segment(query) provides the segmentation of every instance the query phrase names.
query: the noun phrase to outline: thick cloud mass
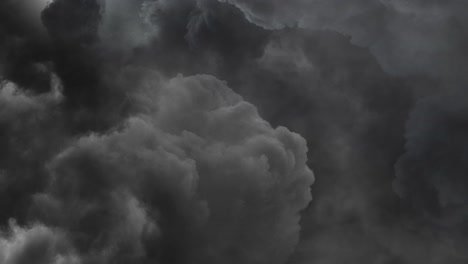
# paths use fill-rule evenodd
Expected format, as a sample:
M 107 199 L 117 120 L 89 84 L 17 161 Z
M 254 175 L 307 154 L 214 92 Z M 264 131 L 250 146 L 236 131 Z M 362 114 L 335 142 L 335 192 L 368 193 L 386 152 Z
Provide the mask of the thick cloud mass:
M 457 0 L 390 0 L 71 0 L 3 0 L 0 5 L 0 263 L 104 264 L 185 263 L 450 264 L 468 263 L 466 154 L 467 100 L 467 3 Z
M 447 98 L 440 98 L 428 100 L 421 102 L 417 110 L 412 113 L 407 125 L 406 140 L 406 151 L 397 164 L 397 176 L 396 187 L 402 197 L 409 200 L 416 209 L 422 211 L 438 225 L 454 228 L 457 235 L 466 236 L 466 223 L 467 183 L 466 174 L 468 169 L 466 164 L 467 154 L 467 140 L 465 135 L 467 131 L 467 120 L 466 101 L 452 96 Z M 447 100 L 450 104 L 444 104 Z
M 309 186 L 313 183 L 313 174 L 306 165 L 306 148 L 304 139 L 282 127 L 275 129 L 259 117 L 255 107 L 230 90 L 223 82 L 208 76 L 195 76 L 187 78 L 179 77 L 166 82 L 149 79 L 153 86 L 143 94 L 134 95 L 143 111 L 123 123 L 122 127 L 105 134 L 93 134 L 80 138 L 55 155 L 47 164 L 47 182 L 44 190 L 32 195 L 33 204 L 29 210 L 30 218 L 52 228 L 67 230 L 70 241 L 77 251 L 76 263 L 126 263 L 155 261 L 165 263 L 239 263 L 283 263 L 292 252 L 299 238 L 299 212 L 306 207 L 311 198 Z M 44 258 L 44 263 L 49 263 L 58 253 L 54 253 L 57 240 L 47 227 L 39 226 L 26 231 L 16 228 L 12 238 L 6 240 L 4 252 L 7 263 L 28 263 L 16 258 Z M 16 111 L 41 106 L 40 99 L 27 97 L 21 94 L 15 95 L 11 84 L 3 88 L 2 99 L 16 101 Z M 49 252 L 36 247 L 51 247 L 51 256 L 41 255 Z M 45 241 L 45 245 L 37 245 L 36 239 Z M 71 263 L 64 259 L 56 263 Z M 2 114 L 15 115 L 4 110 Z
M 58 230 L 54 230 L 41 225 L 35 225 L 30 228 L 24 229 L 17 226 L 15 222 L 10 222 L 10 230 L 6 233 L 4 237 L 0 238 L 0 259 L 2 263 L 9 264 L 25 264 L 29 263 L 48 264 L 77 264 L 81 263 L 78 257 L 74 254 L 73 250 L 70 246 L 64 233 Z
M 282 28 L 294 25 L 304 28 L 319 30 L 333 30 L 350 36 L 354 42 L 359 45 L 369 47 L 384 68 L 392 74 L 430 74 L 442 79 L 449 85 L 457 86 L 466 81 L 465 74 L 467 54 L 465 48 L 467 40 L 466 36 L 468 23 L 464 11 L 467 7 L 464 1 L 417 1 L 357 0 L 348 1 L 336 0 L 322 0 L 314 1 L 296 0 L 290 1 L 286 4 L 279 0 L 273 1 L 254 0 L 256 1 L 227 0 L 242 10 L 247 18 L 257 24 L 267 28 Z

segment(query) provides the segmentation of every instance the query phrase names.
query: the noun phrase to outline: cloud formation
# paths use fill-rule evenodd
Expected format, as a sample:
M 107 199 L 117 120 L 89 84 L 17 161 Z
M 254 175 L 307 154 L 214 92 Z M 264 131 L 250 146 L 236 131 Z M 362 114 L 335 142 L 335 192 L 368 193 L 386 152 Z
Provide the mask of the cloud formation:
M 0 2 L 0 192 L 1 260 L 9 264 L 29 262 L 33 256 L 46 263 L 247 263 L 396 263 L 465 264 L 468 258 L 463 249 L 466 242 L 464 140 L 467 54 L 465 4 L 460 1 L 414 1 L 354 0 L 350 1 L 208 0 L 55 0 L 32 9 L 27 0 Z M 314 169 L 316 182 L 309 191 L 313 178 L 308 166 Z
M 30 228 L 24 228 L 18 227 L 14 221 L 10 221 L 10 230 L 0 238 L 0 260 L 6 264 L 18 264 L 35 263 L 44 264 L 48 263 L 57 264 L 77 264 L 81 263 L 79 258 L 74 253 L 68 242 L 66 235 L 58 230 L 51 229 L 39 224 L 35 225 Z
M 46 182 L 43 192 L 31 193 L 32 203 L 29 208 L 28 219 L 45 224 L 25 231 L 18 227 L 5 247 L 7 263 L 21 263 L 16 258 L 32 258 L 30 250 L 47 262 L 59 257 L 42 255 L 37 252 L 35 238 L 40 240 L 43 233 L 51 248 L 58 242 L 48 233 L 50 228 L 67 230 L 70 245 L 76 248 L 76 263 L 127 263 L 152 261 L 178 263 L 189 261 L 208 263 L 226 262 L 231 263 L 283 263 L 293 251 L 299 236 L 299 212 L 306 207 L 311 198 L 309 186 L 313 183 L 313 174 L 306 165 L 306 147 L 304 139 L 282 127 L 274 129 L 259 116 L 254 106 L 244 101 L 222 82 L 211 76 L 176 77 L 170 81 L 148 80 L 154 86 L 144 94 L 136 94 L 134 99 L 142 109 L 139 114 L 124 121 L 123 126 L 105 134 L 93 134 L 71 141 L 47 163 Z M 40 99 L 15 94 L 10 83 L 2 94 L 2 99 L 15 102 L 16 111 L 40 106 Z M 28 249 L 10 249 L 9 244 L 25 243 Z M 2 111 L 9 116 L 20 114 Z M 11 176 L 6 174 L 3 179 L 8 181 Z M 63 259 L 56 263 L 69 263 Z
M 369 47 L 386 71 L 393 74 L 428 74 L 444 80 L 449 85 L 459 86 L 466 82 L 465 75 L 462 69 L 466 68 L 466 52 L 463 47 L 466 43 L 466 30 L 468 23 L 462 11 L 467 7 L 462 1 L 410 1 L 361 0 L 345 1 L 337 0 L 327 1 L 323 0 L 313 1 L 294 0 L 285 4 L 281 1 L 249 1 L 233 0 L 225 2 L 232 3 L 242 11 L 249 20 L 263 27 L 275 29 L 297 25 L 302 28 L 317 30 L 332 30 L 350 36 L 355 44 L 362 46 Z
M 466 108 L 465 101 L 454 96 L 449 97 L 433 98 L 421 102 L 408 120 L 406 134 L 406 150 L 396 165 L 397 173 L 396 188 L 401 196 L 411 204 L 414 209 L 422 213 L 425 217 L 430 219 L 432 224 L 440 228 L 445 232 L 449 232 L 461 237 L 466 237 L 463 231 L 466 224 L 466 184 L 465 173 L 467 169 L 464 161 L 466 157 L 466 146 L 464 133 L 466 129 Z

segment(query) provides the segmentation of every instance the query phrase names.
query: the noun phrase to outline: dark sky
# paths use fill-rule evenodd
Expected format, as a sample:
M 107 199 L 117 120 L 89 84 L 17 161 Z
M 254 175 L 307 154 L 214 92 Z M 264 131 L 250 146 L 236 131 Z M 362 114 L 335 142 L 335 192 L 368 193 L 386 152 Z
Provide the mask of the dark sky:
M 25 0 L 0 0 L 0 263 L 7 264 L 464 264 L 468 263 L 468 27 L 467 0 Z

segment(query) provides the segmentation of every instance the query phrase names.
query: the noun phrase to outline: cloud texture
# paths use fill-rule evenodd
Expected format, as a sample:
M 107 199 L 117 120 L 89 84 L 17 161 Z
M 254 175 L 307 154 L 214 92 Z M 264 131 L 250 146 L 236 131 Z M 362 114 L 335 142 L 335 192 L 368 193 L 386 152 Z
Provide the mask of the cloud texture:
M 466 263 L 467 224 L 466 143 L 467 30 L 466 5 L 463 1 L 307 0 L 87 0 L 19 1 L 7 0 L 0 2 L 0 216 L 0 262 L 8 264 L 32 263 L 76 264 L 137 263 L 306 263 L 451 264 Z

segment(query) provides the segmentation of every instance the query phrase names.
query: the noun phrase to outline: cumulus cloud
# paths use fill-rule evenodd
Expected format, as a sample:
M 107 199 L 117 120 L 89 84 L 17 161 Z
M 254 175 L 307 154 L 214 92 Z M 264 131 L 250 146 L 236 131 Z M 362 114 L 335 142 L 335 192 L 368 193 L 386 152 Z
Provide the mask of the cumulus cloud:
M 52 229 L 40 224 L 33 225 L 32 227 L 26 228 L 20 227 L 11 219 L 8 231 L 3 233 L 0 239 L 0 260 L 6 264 L 24 264 L 28 263 L 49 264 L 81 264 L 80 260 L 74 253 L 67 240 L 65 233 Z
M 153 97 L 148 110 L 128 119 L 121 128 L 104 135 L 94 134 L 81 138 L 58 154 L 50 163 L 51 178 L 45 192 L 35 196 L 34 214 L 47 223 L 68 230 L 85 263 L 127 263 L 133 261 L 155 261 L 177 263 L 193 262 L 198 263 L 283 263 L 292 252 L 299 238 L 300 211 L 306 207 L 311 199 L 310 188 L 314 178 L 306 163 L 306 145 L 304 139 L 282 127 L 274 129 L 259 116 L 254 106 L 244 101 L 222 82 L 210 76 L 176 77 L 160 84 Z
M 459 1 L 394 1 L 374 0 L 332 1 L 158 0 L 54 0 L 48 4 L 26 5 L 30 0 L 0 2 L 0 194 L 2 237 L 6 244 L 16 240 L 13 229 L 39 237 L 39 229 L 51 234 L 46 243 L 51 250 L 44 260 L 53 263 L 52 256 L 62 256 L 63 261 L 86 263 L 195 263 L 199 262 L 296 263 L 466 263 L 464 221 L 463 144 L 464 100 L 466 81 L 466 27 L 465 4 Z M 313 168 L 318 182 L 311 187 L 315 199 L 309 205 L 312 176 L 306 165 Z M 7 227 L 9 219 L 17 219 L 14 228 Z M 53 241 L 67 246 L 56 249 Z M 306 141 L 288 129 L 300 133 Z
M 44 163 L 57 149 L 65 138 L 63 136 L 62 116 L 57 110 L 63 99 L 61 92 L 61 83 L 55 76 L 50 84 L 52 88 L 50 92 L 38 95 L 20 88 L 17 84 L 4 80 L 0 85 L 0 122 L 1 132 L 0 167 L 2 172 L 0 178 L 2 185 L 0 195 L 0 202 L 3 209 L 0 215 L 0 222 L 5 224 L 10 217 L 22 222 L 26 217 L 25 209 L 32 193 L 39 190 L 44 183 Z

